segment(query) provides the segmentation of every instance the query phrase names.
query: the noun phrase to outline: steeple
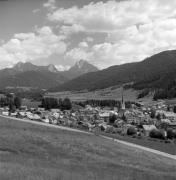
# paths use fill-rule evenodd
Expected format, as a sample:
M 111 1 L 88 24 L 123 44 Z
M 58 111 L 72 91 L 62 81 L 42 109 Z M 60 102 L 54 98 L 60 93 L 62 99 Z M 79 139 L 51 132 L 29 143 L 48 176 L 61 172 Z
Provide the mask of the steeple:
M 121 105 L 121 109 L 124 110 L 125 110 L 125 105 L 124 98 L 123 89 L 123 85 L 122 87 L 122 94 Z

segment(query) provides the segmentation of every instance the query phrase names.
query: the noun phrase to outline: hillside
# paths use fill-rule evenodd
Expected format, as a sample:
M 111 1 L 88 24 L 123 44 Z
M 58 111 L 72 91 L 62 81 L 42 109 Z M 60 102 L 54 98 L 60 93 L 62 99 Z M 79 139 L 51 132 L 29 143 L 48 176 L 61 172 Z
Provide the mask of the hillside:
M 174 179 L 176 175 L 175 171 L 176 165 L 174 160 L 168 159 L 161 156 L 140 150 L 107 140 L 100 137 L 62 130 L 19 122 L 0 118 L 0 152 L 1 166 L 0 170 L 1 180 L 9 179 L 18 180 L 30 179 L 31 180 L 54 180 L 58 179 L 65 180 L 75 179 L 80 180 L 88 180 L 93 179 L 110 180 L 112 179 L 125 180 L 146 180 L 150 179 L 155 180 L 170 180 Z
M 82 101 L 95 99 L 98 100 L 110 100 L 108 99 L 115 100 L 120 100 L 121 102 L 122 94 L 122 89 L 117 87 L 111 87 L 109 88 L 92 91 L 71 91 L 73 92 L 69 91 L 55 92 L 50 92 L 45 95 L 47 97 L 53 97 L 58 99 L 61 98 L 65 98 L 67 97 L 73 101 L 78 101 L 76 102 Z M 137 96 L 139 92 L 132 89 L 127 89 L 123 91 L 123 93 L 125 101 L 137 101 Z M 147 97 L 147 99 L 152 99 L 152 97 Z
M 174 81 L 176 77 L 176 49 L 171 51 L 165 51 L 148 58 L 141 62 L 132 63 L 115 66 L 110 67 L 106 69 L 97 72 L 89 73 L 85 74 L 77 78 L 58 86 L 51 90 L 56 91 L 63 91 L 68 90 L 68 91 L 88 89 L 89 90 L 101 89 L 106 88 L 112 86 L 119 85 L 127 83 L 133 83 L 132 87 L 136 89 L 151 88 L 164 88 Z
M 14 75 L 9 75 L 5 77 L 0 77 L 0 89 L 2 89 L 9 86 L 14 87 L 22 86 L 23 87 L 29 87 L 46 88 L 50 88 L 56 85 L 56 84 L 60 84 L 67 80 L 62 74 L 49 72 L 50 71 L 28 71 L 24 72 L 18 73 Z

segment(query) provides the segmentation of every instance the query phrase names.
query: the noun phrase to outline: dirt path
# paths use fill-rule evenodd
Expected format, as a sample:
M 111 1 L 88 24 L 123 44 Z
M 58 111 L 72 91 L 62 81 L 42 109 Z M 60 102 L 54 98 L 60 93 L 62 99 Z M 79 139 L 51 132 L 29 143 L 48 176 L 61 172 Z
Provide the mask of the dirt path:
M 110 140 L 111 140 L 118 143 L 128 146 L 142 150 L 156 154 L 167 158 L 172 158 L 170 159 L 176 160 L 176 155 L 173 155 L 163 152 L 153 149 L 149 148 L 139 145 L 137 145 L 133 143 L 131 143 L 124 141 L 112 138 L 105 136 L 101 135 L 99 136 L 105 139 Z M 0 117 L 2 117 L 4 119 L 14 120 L 18 121 L 25 122 L 38 125 L 54 128 L 59 129 L 75 132 L 87 134 L 92 135 L 94 135 L 94 133 L 82 131 L 82 130 L 75 129 L 67 127 L 53 125 L 51 124 L 46 124 L 42 122 L 33 121 L 29 120 L 20 119 L 18 118 L 8 117 L 0 115 Z

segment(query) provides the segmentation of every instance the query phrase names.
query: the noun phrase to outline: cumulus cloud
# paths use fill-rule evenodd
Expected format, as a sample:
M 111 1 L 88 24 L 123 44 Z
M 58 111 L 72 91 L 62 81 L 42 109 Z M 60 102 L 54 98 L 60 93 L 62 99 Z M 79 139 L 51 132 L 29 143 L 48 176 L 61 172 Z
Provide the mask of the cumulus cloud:
M 85 41 L 86 40 L 88 42 L 93 42 L 95 40 L 91 37 L 86 37 Z
M 34 61 L 38 59 L 50 57 L 53 54 L 63 54 L 66 50 L 67 46 L 63 41 L 63 36 L 59 36 L 55 35 L 50 27 L 46 26 L 43 27 L 39 29 L 37 29 L 35 33 L 23 33 L 15 34 L 13 38 L 4 44 L 0 47 L 0 59 L 1 63 L 5 66 L 13 65 L 19 61 L 24 61 L 22 62 L 29 61 Z
M 77 47 L 79 48 L 74 48 L 72 49 L 66 53 L 64 58 L 66 59 L 73 60 L 71 61 L 75 62 L 81 59 L 88 60 L 90 60 L 91 52 L 88 51 L 88 50 L 81 47 Z
M 40 9 L 34 9 L 33 12 L 35 14 L 41 11 Z
M 131 26 L 135 24 L 145 24 L 160 19 L 164 19 L 176 16 L 176 1 L 172 1 L 168 3 L 168 1 L 164 0 L 130 0 L 121 2 L 111 1 L 105 2 L 91 3 L 80 8 L 76 6 L 67 9 L 61 8 L 55 11 L 48 14 L 48 18 L 50 21 L 61 22 L 68 25 L 74 25 L 81 26 L 85 31 L 100 32 L 110 32 L 115 31 L 120 28 L 125 28 Z
M 80 48 L 82 47 L 75 48 L 67 54 L 72 55 L 72 57 L 78 57 L 79 51 L 80 54 L 89 59 L 95 64 L 100 67 L 104 68 L 110 65 L 113 65 L 127 63 L 135 61 L 140 61 L 152 55 L 160 52 L 166 50 L 176 49 L 176 19 L 170 19 L 168 20 L 163 20 L 152 23 L 141 25 L 137 28 L 136 26 L 132 26 L 123 30 L 119 30 L 114 33 L 110 33 L 107 37 L 106 42 L 101 44 L 96 44 L 89 48 Z
M 38 29 L 33 33 L 25 33 L 15 34 L 12 39 L 0 46 L 0 59 L 5 59 L 7 63 L 19 61 L 33 60 L 48 57 L 54 53 L 60 54 L 64 54 L 63 66 L 65 62 L 74 62 L 80 59 L 85 59 L 89 60 L 101 68 L 102 68 L 112 65 L 142 60 L 145 58 L 161 51 L 168 50 L 176 48 L 176 1 L 172 0 L 137 0 L 115 1 L 100 2 L 87 4 L 81 7 L 75 6 L 68 8 L 56 8 L 55 0 L 48 0 L 43 6 L 48 9 L 47 19 L 59 30 L 59 35 L 54 34 L 51 28 L 45 27 Z M 99 34 L 105 36 L 105 41 L 99 38 Z M 66 51 L 67 45 L 65 42 L 69 42 L 69 50 Z M 74 36 L 76 32 L 79 36 Z M 63 69 L 61 65 L 59 69 Z
M 70 66 L 57 65 L 54 66 L 59 70 L 57 71 L 65 71 L 69 70 Z
M 48 19 L 53 22 L 58 23 L 62 23 L 64 28 L 62 28 L 62 32 L 69 32 L 69 34 L 78 32 L 93 33 L 106 33 L 106 38 L 105 42 L 93 45 L 89 47 L 80 46 L 84 42 L 81 42 L 78 46 L 67 52 L 66 57 L 75 59 L 78 58 L 85 58 L 89 59 L 97 65 L 103 68 L 112 65 L 136 61 L 140 61 L 147 57 L 159 52 L 176 48 L 176 1 L 158 0 L 129 0 L 120 2 L 114 1 L 91 3 L 79 8 L 75 6 L 67 9 L 60 8 L 51 13 L 48 14 Z M 73 28 L 73 26 L 80 28 Z
M 55 2 L 57 1 L 53 0 L 48 0 L 47 2 L 43 4 L 43 7 L 47 8 L 49 11 L 54 11 L 52 10 L 56 9 Z

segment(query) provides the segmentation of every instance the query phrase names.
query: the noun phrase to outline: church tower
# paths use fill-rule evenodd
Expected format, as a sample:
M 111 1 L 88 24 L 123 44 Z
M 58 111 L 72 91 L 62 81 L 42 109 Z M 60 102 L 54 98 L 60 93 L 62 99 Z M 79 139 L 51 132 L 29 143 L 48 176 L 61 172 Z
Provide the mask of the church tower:
M 125 105 L 124 98 L 123 89 L 123 85 L 122 87 L 122 94 L 121 105 L 121 109 L 124 110 L 125 110 Z

